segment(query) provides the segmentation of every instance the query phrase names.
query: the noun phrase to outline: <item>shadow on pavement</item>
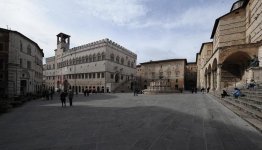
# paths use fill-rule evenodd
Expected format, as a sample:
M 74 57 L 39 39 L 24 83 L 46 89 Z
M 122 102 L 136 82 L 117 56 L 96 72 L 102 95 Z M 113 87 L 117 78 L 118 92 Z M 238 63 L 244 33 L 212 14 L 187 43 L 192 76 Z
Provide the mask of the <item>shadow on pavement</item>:
M 202 150 L 206 149 L 211 150 L 261 150 L 262 146 L 262 142 L 261 134 L 234 127 L 225 123 L 219 122 L 212 116 L 205 120 L 199 117 L 160 107 L 143 107 L 121 108 L 95 107 L 81 106 L 69 108 L 53 107 L 32 107 L 28 105 L 9 113 L 0 116 L 0 150 L 13 150 L 47 149 L 51 149 L 55 150 L 64 149 L 104 150 L 172 150 L 176 149 L 181 150 Z

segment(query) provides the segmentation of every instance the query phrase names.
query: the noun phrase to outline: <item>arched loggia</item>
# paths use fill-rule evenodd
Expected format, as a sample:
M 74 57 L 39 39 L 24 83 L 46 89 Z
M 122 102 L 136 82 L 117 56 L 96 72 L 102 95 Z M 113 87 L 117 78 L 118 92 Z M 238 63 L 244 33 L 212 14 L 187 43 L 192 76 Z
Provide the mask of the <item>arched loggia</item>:
M 224 87 L 231 86 L 235 86 L 237 82 L 241 81 L 245 72 L 245 70 L 248 66 L 248 63 L 251 58 L 247 53 L 243 52 L 237 52 L 230 55 L 226 58 L 222 64 L 221 77 L 221 82 L 225 83 L 224 84 Z

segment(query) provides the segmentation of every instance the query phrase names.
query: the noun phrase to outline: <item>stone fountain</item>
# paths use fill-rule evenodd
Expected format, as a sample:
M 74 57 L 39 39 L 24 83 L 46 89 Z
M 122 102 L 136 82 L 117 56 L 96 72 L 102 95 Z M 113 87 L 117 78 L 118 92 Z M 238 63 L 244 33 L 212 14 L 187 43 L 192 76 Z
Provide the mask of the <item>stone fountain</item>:
M 171 88 L 171 84 L 169 80 L 167 79 L 161 79 L 154 81 L 150 82 L 150 86 L 146 89 L 144 90 L 144 94 L 152 94 L 167 93 L 177 93 L 178 91 L 174 89 Z

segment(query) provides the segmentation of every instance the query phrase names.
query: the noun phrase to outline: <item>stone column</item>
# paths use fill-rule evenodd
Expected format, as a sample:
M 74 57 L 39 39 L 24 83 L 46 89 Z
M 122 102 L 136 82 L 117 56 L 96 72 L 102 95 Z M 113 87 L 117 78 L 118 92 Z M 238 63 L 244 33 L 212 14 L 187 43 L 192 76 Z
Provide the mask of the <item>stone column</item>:
M 214 79 L 214 75 L 213 70 L 211 70 L 210 77 L 210 90 L 214 90 L 213 87 Z
M 258 57 L 259 63 L 259 67 L 262 67 L 262 46 L 260 46 L 258 52 Z
M 218 63 L 217 70 L 217 86 L 216 90 L 220 90 L 221 88 L 221 67 L 223 67 L 219 64 Z
M 206 82 L 207 80 L 206 87 L 207 89 L 209 86 L 209 74 L 207 74 L 207 78 Z

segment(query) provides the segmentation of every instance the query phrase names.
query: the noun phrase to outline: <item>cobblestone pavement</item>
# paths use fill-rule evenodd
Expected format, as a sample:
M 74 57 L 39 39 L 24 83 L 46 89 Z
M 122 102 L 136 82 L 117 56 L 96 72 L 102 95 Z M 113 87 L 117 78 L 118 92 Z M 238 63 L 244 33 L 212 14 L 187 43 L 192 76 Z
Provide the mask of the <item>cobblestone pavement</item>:
M 207 95 L 203 94 L 178 94 L 156 95 L 143 95 L 135 96 L 122 93 L 124 94 L 97 94 L 86 97 L 79 95 L 75 97 L 73 107 L 62 108 L 57 96 L 53 101 L 38 100 L 29 102 L 21 107 L 15 109 L 10 112 L 0 116 L 0 149 L 3 150 L 43 150 L 48 149 L 59 150 L 76 149 L 91 150 L 257 150 L 262 149 L 262 135 L 247 123 L 216 101 Z

